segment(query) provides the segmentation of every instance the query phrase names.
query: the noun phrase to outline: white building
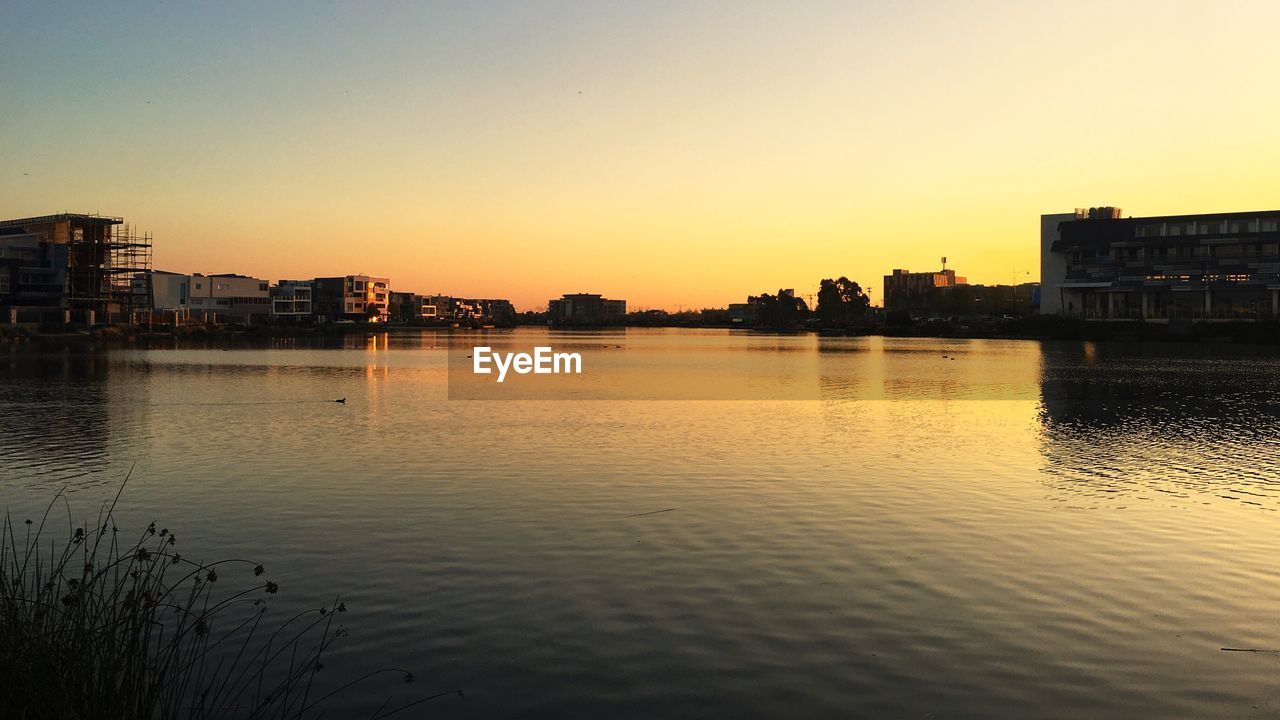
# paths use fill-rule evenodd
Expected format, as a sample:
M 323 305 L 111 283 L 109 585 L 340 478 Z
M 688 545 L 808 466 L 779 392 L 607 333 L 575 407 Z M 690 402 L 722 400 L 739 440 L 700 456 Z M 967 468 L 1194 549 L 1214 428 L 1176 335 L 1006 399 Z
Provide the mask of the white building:
M 216 274 L 212 275 L 192 274 L 189 280 L 188 298 L 189 316 L 194 319 L 216 322 L 228 321 L 249 323 L 268 317 L 271 313 L 268 281 L 252 277 L 234 274 Z

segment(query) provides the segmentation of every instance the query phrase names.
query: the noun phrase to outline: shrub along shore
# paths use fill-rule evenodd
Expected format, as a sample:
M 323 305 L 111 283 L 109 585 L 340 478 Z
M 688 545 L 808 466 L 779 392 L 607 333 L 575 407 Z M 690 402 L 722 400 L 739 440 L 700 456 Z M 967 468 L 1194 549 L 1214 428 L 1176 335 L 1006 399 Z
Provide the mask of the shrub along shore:
M 113 502 L 90 523 L 62 522 L 59 495 L 41 517 L 19 519 L 6 515 L 0 526 L 0 718 L 138 720 L 319 717 L 328 703 L 378 678 L 396 685 L 413 680 L 411 672 L 387 667 L 351 677 L 321 675 L 331 646 L 348 633 L 336 618 L 348 611 L 340 598 L 322 606 L 274 616 L 268 610 L 280 588 L 263 565 L 242 558 L 203 562 L 183 556 L 175 533 L 154 523 L 132 534 L 116 525 Z M 390 692 L 372 705 L 369 717 L 383 718 L 456 691 L 391 702 Z

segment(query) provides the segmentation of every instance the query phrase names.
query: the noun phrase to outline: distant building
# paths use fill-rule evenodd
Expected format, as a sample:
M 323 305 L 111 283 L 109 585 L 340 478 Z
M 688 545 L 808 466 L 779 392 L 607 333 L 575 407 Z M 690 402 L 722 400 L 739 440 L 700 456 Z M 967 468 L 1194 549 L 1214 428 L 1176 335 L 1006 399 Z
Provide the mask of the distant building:
M 755 324 L 756 320 L 756 313 L 757 305 L 753 303 L 730 303 L 727 310 L 728 316 L 728 320 L 731 325 L 739 325 L 750 326 Z
M 66 303 L 66 287 L 68 246 L 45 242 L 41 235 L 32 233 L 0 235 L 0 305 L 4 311 L 3 322 L 48 322 L 62 319 Z
M 514 307 L 507 299 L 486 299 L 452 298 L 452 319 L 473 324 L 490 325 L 514 325 L 516 315 Z
M 266 319 L 271 315 L 271 302 L 269 294 L 269 284 L 267 280 L 236 274 L 216 274 L 206 275 L 195 273 L 188 278 L 188 317 L 216 323 L 227 321 L 249 323 Z
M 184 316 L 189 309 L 190 275 L 159 270 L 153 270 L 150 274 L 150 281 L 152 288 L 152 309 L 158 311 L 166 313 L 177 312 Z M 135 282 L 141 284 L 147 280 L 140 274 L 135 277 Z
M 452 318 L 453 314 L 454 302 L 452 296 L 438 295 L 426 295 L 422 296 L 421 305 L 421 314 L 424 319 L 436 319 L 443 320 Z
M 548 304 L 548 322 L 553 325 L 576 326 L 603 326 L 624 324 L 626 316 L 626 301 L 606 299 L 598 294 L 564 294 L 560 299 L 551 299 Z
M 922 310 L 928 308 L 930 300 L 937 288 L 947 288 L 966 283 L 966 278 L 957 276 L 954 270 L 942 270 L 934 272 L 912 273 L 904 269 L 893 269 L 892 274 L 884 276 L 883 287 L 884 305 L 886 312 Z
M 422 321 L 432 323 L 464 324 L 476 326 L 487 325 L 514 325 L 516 317 L 514 306 L 508 300 L 460 298 L 442 295 L 425 295 L 395 292 L 391 294 L 391 318 L 397 321 L 404 322 Z
M 135 236 L 122 218 L 83 214 L 64 213 L 35 217 L 0 220 L 0 307 L 8 311 L 6 320 L 28 322 L 72 319 L 87 322 L 129 321 L 135 311 L 145 311 L 151 306 L 150 287 L 145 282 L 150 270 L 151 240 L 149 235 Z M 145 281 L 139 284 L 133 279 L 141 272 Z
M 1125 319 L 1164 322 L 1171 320 L 1251 320 L 1280 318 L 1280 210 L 1124 218 L 1118 208 L 1102 207 L 1041 216 L 1041 266 L 1040 313 L 1092 319 Z
M 388 317 L 391 322 L 409 322 L 423 319 L 421 314 L 422 310 L 421 296 L 411 292 L 401 292 L 393 291 L 388 294 Z
M 271 300 L 271 315 L 279 320 L 298 322 L 310 320 L 313 314 L 313 282 L 309 280 L 280 280 L 277 284 L 271 287 L 269 293 Z
M 388 278 L 363 275 L 350 275 L 337 277 L 316 278 L 313 282 L 313 311 L 320 320 L 332 322 L 342 320 L 383 322 L 388 318 L 390 283 Z

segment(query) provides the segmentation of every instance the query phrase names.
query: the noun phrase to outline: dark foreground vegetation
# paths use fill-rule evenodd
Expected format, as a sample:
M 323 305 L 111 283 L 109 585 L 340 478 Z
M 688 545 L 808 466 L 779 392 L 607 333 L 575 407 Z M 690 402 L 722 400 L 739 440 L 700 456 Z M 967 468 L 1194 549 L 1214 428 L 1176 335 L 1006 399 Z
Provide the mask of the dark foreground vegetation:
M 114 524 L 113 505 L 103 510 L 93 525 L 77 526 L 49 518 L 61 497 L 38 520 L 5 518 L 0 539 L 0 718 L 128 720 L 319 717 L 327 704 L 378 679 L 397 684 L 414 679 L 405 670 L 385 668 L 350 679 L 323 677 L 325 652 L 348 632 L 335 618 L 348 609 L 341 600 L 283 618 L 269 618 L 268 605 L 279 589 L 262 566 L 250 560 L 226 559 L 205 564 L 182 556 L 174 533 L 153 524 L 131 536 Z M 374 703 L 364 717 L 388 717 L 456 691 L 399 703 Z

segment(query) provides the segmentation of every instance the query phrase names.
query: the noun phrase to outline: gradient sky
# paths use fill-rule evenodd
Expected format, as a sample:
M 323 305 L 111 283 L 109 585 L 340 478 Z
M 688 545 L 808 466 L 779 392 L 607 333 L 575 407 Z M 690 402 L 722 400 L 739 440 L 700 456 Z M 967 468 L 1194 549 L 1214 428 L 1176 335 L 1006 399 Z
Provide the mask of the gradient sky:
M 1280 208 L 1279 2 L 705 2 L 67 3 L 6 1 L 0 8 L 0 218 L 68 211 L 114 213 L 155 234 L 155 267 L 177 271 L 238 272 L 274 279 L 360 272 L 389 275 L 396 289 L 509 298 L 525 310 L 563 292 L 590 291 L 627 299 L 631 307 L 718 306 L 782 286 L 815 293 L 819 278 L 846 274 L 879 292 L 882 276 L 895 267 L 935 270 L 940 255 L 972 282 L 1001 283 L 1038 279 L 1038 214 L 1097 204 L 1119 204 L 1128 215 Z

